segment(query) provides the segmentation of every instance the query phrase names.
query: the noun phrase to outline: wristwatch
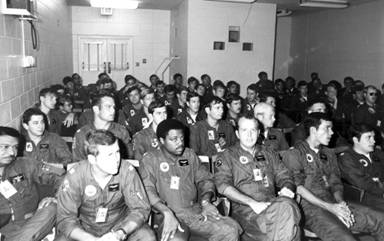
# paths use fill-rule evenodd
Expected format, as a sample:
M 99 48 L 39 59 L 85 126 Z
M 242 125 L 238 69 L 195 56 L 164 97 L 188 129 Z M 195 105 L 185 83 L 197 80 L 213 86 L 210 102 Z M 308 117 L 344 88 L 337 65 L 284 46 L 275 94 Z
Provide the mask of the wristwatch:
M 201 202 L 201 206 L 204 206 L 210 203 L 209 202 L 208 200 L 202 200 Z
M 116 230 L 113 230 L 113 231 L 116 236 L 116 238 L 120 240 L 121 241 L 126 240 L 127 236 L 127 234 L 124 229 L 120 228 Z M 120 232 L 124 235 L 119 235 L 118 231 L 122 231 Z

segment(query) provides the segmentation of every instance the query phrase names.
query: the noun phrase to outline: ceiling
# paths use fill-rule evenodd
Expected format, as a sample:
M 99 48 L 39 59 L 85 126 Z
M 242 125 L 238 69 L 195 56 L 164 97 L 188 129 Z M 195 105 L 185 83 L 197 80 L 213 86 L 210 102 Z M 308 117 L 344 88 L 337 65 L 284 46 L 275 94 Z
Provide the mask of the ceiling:
M 138 0 L 141 2 L 139 6 L 140 9 L 158 9 L 169 10 L 174 8 L 185 0 Z M 277 4 L 279 9 L 286 9 L 291 10 L 297 12 L 319 10 L 319 8 L 303 8 L 298 5 L 299 0 L 258 0 L 255 2 L 264 3 L 270 3 Z M 67 0 L 68 5 L 81 6 L 90 6 L 89 1 L 87 0 Z M 362 4 L 368 2 L 377 1 L 379 0 L 349 0 L 351 5 L 357 5 Z

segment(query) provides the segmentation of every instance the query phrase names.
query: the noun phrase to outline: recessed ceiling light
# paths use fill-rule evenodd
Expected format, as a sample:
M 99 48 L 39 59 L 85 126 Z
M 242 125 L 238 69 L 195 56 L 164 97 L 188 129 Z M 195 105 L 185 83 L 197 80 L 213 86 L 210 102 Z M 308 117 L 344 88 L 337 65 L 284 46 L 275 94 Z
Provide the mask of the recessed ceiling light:
M 90 3 L 92 7 L 102 8 L 106 8 L 125 9 L 137 9 L 139 4 L 139 1 L 129 0 L 90 0 Z

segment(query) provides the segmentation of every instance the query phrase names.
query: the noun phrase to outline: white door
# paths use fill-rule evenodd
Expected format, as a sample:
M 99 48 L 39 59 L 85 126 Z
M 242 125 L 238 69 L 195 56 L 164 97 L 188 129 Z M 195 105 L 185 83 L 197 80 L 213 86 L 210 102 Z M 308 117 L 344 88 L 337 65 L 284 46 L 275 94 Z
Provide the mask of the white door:
M 80 75 L 82 76 L 84 85 L 97 82 L 97 75 L 105 71 L 117 84 L 118 89 L 124 86 L 124 77 L 128 74 L 133 74 L 133 49 L 132 38 L 106 37 L 88 37 L 79 37 L 79 65 Z

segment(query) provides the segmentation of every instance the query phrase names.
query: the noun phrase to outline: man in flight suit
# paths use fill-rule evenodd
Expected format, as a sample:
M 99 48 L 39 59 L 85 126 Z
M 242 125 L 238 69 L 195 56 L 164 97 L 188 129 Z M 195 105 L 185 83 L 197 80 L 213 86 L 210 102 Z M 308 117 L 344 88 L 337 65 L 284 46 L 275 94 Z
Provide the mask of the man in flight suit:
M 276 151 L 280 151 L 287 150 L 289 147 L 284 135 L 280 130 L 273 128 L 275 120 L 275 110 L 273 106 L 263 102 L 255 105 L 254 112 L 255 118 L 259 120 L 262 124 L 263 133 L 261 133 L 262 141 L 264 145 L 272 150 Z
M 33 159 L 44 164 L 52 166 L 63 170 L 64 171 L 67 165 L 72 162 L 72 155 L 65 141 L 55 133 L 47 132 L 45 124 L 45 114 L 36 108 L 30 108 L 23 113 L 22 120 L 22 126 L 24 129 L 26 134 L 24 136 L 26 142 L 24 147 L 23 156 Z M 55 195 L 54 186 L 50 185 L 37 185 L 40 201 L 43 197 Z
M 162 215 L 163 221 L 160 225 L 158 233 L 162 240 L 188 240 L 189 233 L 196 234 L 207 238 L 211 241 L 219 241 L 239 240 L 239 234 L 241 229 L 235 221 L 228 217 L 222 217 L 218 212 L 215 206 L 211 203 L 215 198 L 215 189 L 213 181 L 213 177 L 200 162 L 196 154 L 190 149 L 184 147 L 184 130 L 185 126 L 179 121 L 172 119 L 168 119 L 160 123 L 156 133 L 162 144 L 160 149 L 149 152 L 143 157 L 140 167 L 140 173 L 144 183 L 151 205 Z
M 115 104 L 114 97 L 109 94 L 101 94 L 93 99 L 92 108 L 94 115 L 94 119 L 92 124 L 88 124 L 79 129 L 76 133 L 74 138 L 74 142 L 72 148 L 73 157 L 74 161 L 78 161 L 85 160 L 87 157 L 85 148 L 84 143 L 89 132 L 96 130 L 107 130 L 113 133 L 118 139 L 121 152 L 123 158 L 127 158 L 133 155 L 132 150 L 131 138 L 128 132 L 125 127 L 117 123 L 113 122 L 115 115 Z
M 336 156 L 333 150 L 326 147 L 330 140 L 333 133 L 332 128 L 332 122 L 326 114 L 322 113 L 312 113 L 306 117 L 303 122 L 307 135 L 307 139 L 296 145 L 294 149 L 287 151 L 284 156 L 283 161 L 293 174 L 297 188 L 297 194 L 302 197 L 301 204 L 302 209 L 305 216 L 305 225 L 321 239 L 326 240 L 349 241 L 356 240 L 353 236 L 351 231 L 364 232 L 370 233 L 377 241 L 384 240 L 384 213 L 359 204 L 345 202 L 343 196 L 343 186 L 341 182 L 339 169 Z
M 15 129 L 7 127 L 0 127 L 0 229 L 0 234 L 4 236 L 6 241 L 39 241 L 45 237 L 52 229 L 54 225 L 56 217 L 56 202 L 54 198 L 49 197 L 45 198 L 39 203 L 39 198 L 37 192 L 36 184 L 48 184 L 53 185 L 57 188 L 59 186 L 64 174 L 64 170 L 50 166 L 36 160 L 24 157 L 20 157 L 16 158 L 20 135 Z
M 278 154 L 268 149 L 261 145 L 256 144 L 260 131 L 258 121 L 251 115 L 240 117 L 238 124 L 239 128 L 236 133 L 240 142 L 231 147 L 219 154 L 215 166 L 215 182 L 219 193 L 226 196 L 233 201 L 232 206 L 232 215 L 240 224 L 244 230 L 242 240 L 285 241 L 300 240 L 300 231 L 299 226 L 300 216 L 300 212 L 297 205 L 292 199 L 294 197 L 295 187 L 294 183 L 290 176 L 287 168 L 282 164 Z M 275 185 L 280 188 L 279 197 L 276 197 Z
M 146 128 L 142 130 L 135 134 L 133 138 L 133 142 L 134 158 L 137 160 L 141 160 L 144 154 L 149 151 L 156 149 L 158 149 L 160 144 L 158 139 L 156 135 L 156 131 L 159 124 L 167 118 L 167 110 L 164 102 L 156 100 L 149 105 L 148 110 L 149 114 L 152 115 L 152 123 Z
M 339 164 L 343 180 L 349 184 L 359 188 L 365 191 L 362 201 L 360 199 L 360 192 L 357 193 L 358 200 L 355 199 L 355 192 L 349 193 L 345 192 L 345 199 L 353 201 L 360 201 L 364 204 L 384 211 L 384 176 L 383 153 L 375 150 L 375 135 L 374 128 L 366 124 L 354 124 L 349 131 L 353 144 L 353 146 L 338 156 Z
M 190 148 L 194 150 L 198 155 L 205 155 L 211 157 L 222 151 L 235 143 L 237 140 L 233 127 L 226 121 L 222 119 L 224 112 L 224 102 L 218 97 L 212 97 L 205 107 L 205 111 L 207 114 L 207 118 L 204 120 L 198 122 L 194 125 L 190 127 L 191 134 L 190 137 Z
M 57 225 L 60 235 L 56 240 L 85 240 L 94 241 L 143 240 L 154 241 L 155 237 L 152 231 L 146 223 L 150 211 L 150 207 L 144 187 L 134 167 L 126 161 L 121 160 L 117 138 L 111 132 L 104 130 L 97 130 L 87 135 L 87 149 L 88 159 L 81 162 L 76 166 L 69 170 L 58 192 Z

